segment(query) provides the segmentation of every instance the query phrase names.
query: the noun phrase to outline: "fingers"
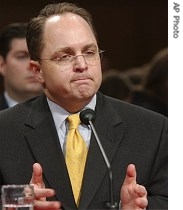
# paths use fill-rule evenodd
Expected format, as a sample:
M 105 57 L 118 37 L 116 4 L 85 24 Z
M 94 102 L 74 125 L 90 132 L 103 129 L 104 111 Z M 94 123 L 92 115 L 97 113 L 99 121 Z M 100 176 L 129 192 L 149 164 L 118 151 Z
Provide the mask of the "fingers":
M 55 195 L 55 191 L 52 189 L 44 188 L 46 189 L 40 188 L 42 189 L 36 188 L 34 189 L 35 199 L 40 200 L 47 200 L 44 198 L 49 197 L 51 197 Z
M 147 193 L 147 192 L 145 187 L 141 185 L 137 184 L 136 184 L 134 188 L 134 192 L 136 193 L 138 197 L 142 197 L 148 194 Z
M 33 166 L 33 170 L 32 177 L 30 183 L 30 184 L 34 184 L 42 188 L 44 188 L 44 184 L 42 176 L 43 171 L 41 165 L 39 163 L 35 163 Z
M 134 192 L 136 193 L 137 197 L 135 201 L 137 206 L 141 208 L 142 209 L 146 208 L 148 204 L 147 196 L 147 192 L 145 187 L 141 185 L 137 184 L 136 184 L 134 188 Z
M 128 165 L 126 175 L 124 182 L 124 185 L 135 184 L 136 182 L 136 170 L 134 165 L 133 164 L 129 164 L 131 165 Z
M 148 201 L 146 197 L 141 197 L 143 198 L 136 198 L 135 203 L 136 201 L 136 207 L 137 205 L 139 209 L 146 209 L 147 205 L 148 205 Z
M 55 195 L 55 191 L 51 189 L 37 189 L 39 188 L 35 189 L 35 195 L 34 206 L 34 210 L 60 210 L 61 208 L 61 203 L 57 201 L 47 201 L 46 199 L 47 197 L 51 197 Z

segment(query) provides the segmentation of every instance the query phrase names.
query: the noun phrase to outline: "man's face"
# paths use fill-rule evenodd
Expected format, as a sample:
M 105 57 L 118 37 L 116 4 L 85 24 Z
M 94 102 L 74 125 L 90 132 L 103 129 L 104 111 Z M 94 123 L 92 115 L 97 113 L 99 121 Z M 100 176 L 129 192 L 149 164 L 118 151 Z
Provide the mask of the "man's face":
M 14 99 L 18 101 L 21 101 L 27 98 L 29 98 L 39 94 L 41 92 L 42 88 L 41 84 L 34 78 L 32 73 L 30 70 L 30 59 L 25 38 L 16 38 L 11 41 L 10 50 L 4 60 L 1 56 L 1 67 L 0 69 L 1 73 L 4 77 L 5 88 L 8 92 L 10 96 Z
M 61 16 L 53 16 L 48 19 L 45 25 L 44 32 L 43 40 L 44 46 L 40 58 L 55 59 L 59 57 L 77 56 L 74 63 L 67 68 L 57 62 L 48 60 L 44 60 L 40 61 L 39 71 L 39 75 L 36 77 L 45 84 L 45 92 L 48 97 L 53 101 L 65 108 L 69 109 L 68 107 L 73 104 L 81 103 L 85 103 L 90 100 L 97 91 L 101 83 L 102 76 L 101 71 L 101 66 L 100 59 L 93 63 L 93 65 L 88 65 L 85 61 L 84 57 L 77 55 L 85 54 L 96 51 L 98 52 L 98 48 L 96 40 L 94 35 L 87 22 L 79 16 L 72 14 L 68 13 Z

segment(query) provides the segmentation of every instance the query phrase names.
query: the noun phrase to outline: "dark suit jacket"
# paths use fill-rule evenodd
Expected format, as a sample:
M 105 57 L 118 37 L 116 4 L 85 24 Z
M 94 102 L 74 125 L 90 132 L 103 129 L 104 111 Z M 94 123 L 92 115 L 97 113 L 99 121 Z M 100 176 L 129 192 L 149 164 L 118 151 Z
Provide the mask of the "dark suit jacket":
M 137 180 L 139 184 L 143 184 L 148 190 L 149 209 L 167 209 L 167 144 L 167 119 L 163 116 L 133 105 L 128 104 L 115 99 L 110 98 L 97 93 L 96 118 L 94 124 L 112 167 L 114 184 L 114 195 L 115 201 L 119 202 L 120 198 L 120 189 L 125 177 L 127 165 L 131 163 L 135 164 L 137 172 Z M 32 167 L 33 163 L 38 162 L 42 165 L 44 173 L 44 181 L 47 187 L 55 189 L 56 195 L 53 199 L 61 201 L 64 209 L 77 209 L 74 200 L 67 170 L 52 116 L 47 103 L 45 95 L 17 105 L 9 109 L 0 112 L 0 185 L 5 184 L 29 183 L 32 175 Z M 79 209 L 103 209 L 103 203 L 110 200 L 108 175 L 105 163 L 95 139 L 92 134 L 86 165 Z
M 3 94 L 1 95 L 0 96 L 0 110 L 5 110 L 3 109 L 9 108 L 6 100 L 4 96 L 4 94 Z

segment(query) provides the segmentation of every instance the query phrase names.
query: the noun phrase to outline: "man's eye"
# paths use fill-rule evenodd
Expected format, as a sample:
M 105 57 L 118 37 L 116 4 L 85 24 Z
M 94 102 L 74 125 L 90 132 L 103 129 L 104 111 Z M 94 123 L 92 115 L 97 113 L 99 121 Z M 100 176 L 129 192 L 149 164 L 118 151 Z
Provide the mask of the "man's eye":
M 88 51 L 84 54 L 91 55 L 95 54 L 95 52 L 93 51 Z
M 31 57 L 28 55 L 18 55 L 15 57 L 19 60 L 29 59 Z
M 66 60 L 70 58 L 72 56 L 68 55 L 62 55 L 64 56 L 59 56 L 53 59 L 53 60 L 58 61 Z
M 93 58 L 95 56 L 95 52 L 93 51 L 88 51 L 85 53 L 83 54 L 88 58 Z

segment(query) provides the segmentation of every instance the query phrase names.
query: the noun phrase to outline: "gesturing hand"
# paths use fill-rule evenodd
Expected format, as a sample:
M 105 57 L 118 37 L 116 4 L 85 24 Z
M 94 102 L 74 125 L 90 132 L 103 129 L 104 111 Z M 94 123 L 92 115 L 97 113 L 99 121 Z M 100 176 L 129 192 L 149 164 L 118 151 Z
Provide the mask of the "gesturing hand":
M 122 186 L 120 195 L 121 199 L 121 206 L 123 210 L 141 210 L 146 209 L 146 208 L 148 204 L 147 196 L 147 192 L 144 186 L 140 185 L 136 183 L 136 170 L 134 165 L 132 164 L 130 164 L 127 168 L 126 176 Z
M 57 201 L 46 201 L 47 196 L 48 197 L 51 197 L 55 195 L 55 191 L 53 189 L 49 189 L 45 188 L 45 187 L 42 176 L 43 171 L 41 166 L 39 163 L 35 163 L 33 166 L 33 170 L 32 177 L 30 183 L 30 184 L 34 186 L 35 201 L 34 202 L 34 210 L 56 210 L 60 209 L 61 203 Z

